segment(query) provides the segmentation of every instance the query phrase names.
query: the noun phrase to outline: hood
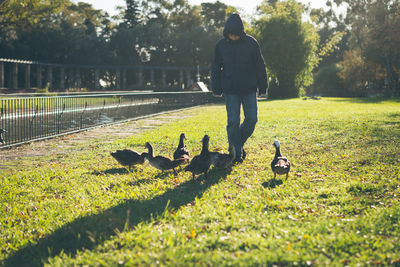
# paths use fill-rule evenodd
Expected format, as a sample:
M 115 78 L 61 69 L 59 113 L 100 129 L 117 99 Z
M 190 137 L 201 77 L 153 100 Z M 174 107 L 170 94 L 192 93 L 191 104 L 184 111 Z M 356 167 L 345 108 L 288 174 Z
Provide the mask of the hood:
M 238 14 L 234 13 L 227 19 L 223 32 L 224 37 L 228 38 L 228 34 L 232 34 L 237 35 L 241 37 L 245 36 L 244 27 L 241 17 Z

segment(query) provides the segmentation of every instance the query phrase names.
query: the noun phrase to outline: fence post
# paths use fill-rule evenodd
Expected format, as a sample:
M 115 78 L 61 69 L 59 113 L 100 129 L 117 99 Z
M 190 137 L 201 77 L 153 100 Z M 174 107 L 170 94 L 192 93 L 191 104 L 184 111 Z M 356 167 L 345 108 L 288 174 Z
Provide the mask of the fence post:
M 17 63 L 13 63 L 12 66 L 12 88 L 14 89 L 18 89 L 18 65 Z
M 2 62 L 0 62 L 0 89 L 3 88 L 4 88 L 4 63 Z
M 29 64 L 27 64 L 25 70 L 25 89 L 29 90 L 31 87 L 30 77 L 31 73 L 31 65 Z

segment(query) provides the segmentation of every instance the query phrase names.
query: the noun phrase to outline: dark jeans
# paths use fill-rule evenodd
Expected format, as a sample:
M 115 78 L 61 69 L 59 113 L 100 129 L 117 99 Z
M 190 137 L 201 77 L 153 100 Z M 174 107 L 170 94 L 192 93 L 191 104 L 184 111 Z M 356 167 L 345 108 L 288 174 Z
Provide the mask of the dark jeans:
M 255 92 L 245 96 L 236 95 L 232 94 L 225 94 L 225 98 L 227 114 L 227 132 L 228 136 L 229 146 L 234 146 L 236 151 L 236 158 L 241 157 L 242 151 L 243 146 L 246 141 L 252 134 L 255 128 L 257 121 L 257 99 Z M 244 118 L 243 122 L 240 125 L 240 116 L 241 106 L 243 106 Z

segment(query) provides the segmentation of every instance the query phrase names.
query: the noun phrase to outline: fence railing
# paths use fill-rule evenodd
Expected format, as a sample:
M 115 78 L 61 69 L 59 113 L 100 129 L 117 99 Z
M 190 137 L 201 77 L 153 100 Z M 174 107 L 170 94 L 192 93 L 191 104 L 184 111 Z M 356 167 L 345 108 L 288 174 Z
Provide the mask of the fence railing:
M 157 93 L 119 93 L 76 95 L 10 98 L 0 99 L 0 129 L 7 131 L 3 133 L 4 143 L 0 143 L 0 148 L 8 147 L 24 143 L 29 141 L 33 141 L 79 131 L 100 125 L 111 124 L 117 122 L 170 110 L 185 108 L 210 103 L 214 103 L 220 101 L 208 92 L 161 92 Z

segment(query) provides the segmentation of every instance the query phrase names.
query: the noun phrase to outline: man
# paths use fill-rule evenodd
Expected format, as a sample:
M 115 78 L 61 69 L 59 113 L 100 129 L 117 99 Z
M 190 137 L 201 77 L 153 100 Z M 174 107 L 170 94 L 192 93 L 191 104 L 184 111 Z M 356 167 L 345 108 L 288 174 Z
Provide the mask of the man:
M 225 98 L 227 114 L 227 130 L 229 145 L 235 147 L 236 157 L 235 161 L 241 163 L 246 156 L 243 145 L 253 132 L 257 121 L 257 88 L 259 96 L 267 93 L 268 81 L 264 59 L 262 57 L 259 45 L 256 39 L 248 35 L 244 31 L 243 22 L 238 14 L 231 14 L 227 21 L 223 32 L 224 38 L 218 41 L 215 48 L 214 57 L 211 69 L 211 87 L 214 95 L 220 96 L 223 94 Z M 240 124 L 240 112 L 241 106 L 243 106 L 244 116 L 244 121 Z

